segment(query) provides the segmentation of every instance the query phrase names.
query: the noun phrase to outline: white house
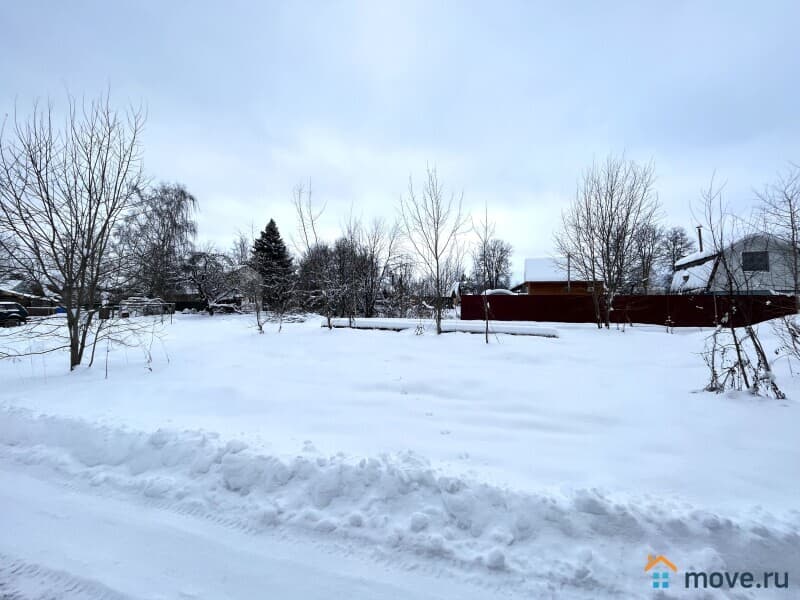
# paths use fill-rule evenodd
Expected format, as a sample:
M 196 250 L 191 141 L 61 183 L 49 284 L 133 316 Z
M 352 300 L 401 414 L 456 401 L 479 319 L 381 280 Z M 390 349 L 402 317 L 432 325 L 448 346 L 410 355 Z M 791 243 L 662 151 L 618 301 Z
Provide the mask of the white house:
M 746 236 L 728 246 L 724 253 L 725 260 L 732 276 L 734 292 L 744 294 L 769 294 L 776 293 L 793 294 L 795 286 L 792 246 L 770 234 L 759 233 Z M 714 293 L 719 294 L 728 292 L 729 284 L 720 253 L 706 250 L 685 257 L 676 263 L 670 287 L 671 293 Z

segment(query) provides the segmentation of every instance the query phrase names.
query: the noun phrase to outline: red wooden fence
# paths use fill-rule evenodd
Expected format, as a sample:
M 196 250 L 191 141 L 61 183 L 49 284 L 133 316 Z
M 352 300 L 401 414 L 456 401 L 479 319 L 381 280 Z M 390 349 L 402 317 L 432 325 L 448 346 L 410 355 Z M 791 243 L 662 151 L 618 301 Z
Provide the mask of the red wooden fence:
M 729 310 L 732 301 L 736 309 L 732 312 L 734 324 L 756 323 L 778 317 L 796 313 L 795 297 L 783 295 L 744 295 L 732 297 L 707 295 L 620 295 L 615 297 L 611 314 L 612 323 L 638 323 L 662 325 L 707 327 L 716 325 Z M 490 319 L 504 321 L 568 322 L 573 323 L 596 322 L 594 305 L 591 296 L 579 295 L 552 295 L 548 296 L 526 295 L 488 295 Z M 479 295 L 466 295 L 461 297 L 461 320 L 484 320 L 483 297 Z

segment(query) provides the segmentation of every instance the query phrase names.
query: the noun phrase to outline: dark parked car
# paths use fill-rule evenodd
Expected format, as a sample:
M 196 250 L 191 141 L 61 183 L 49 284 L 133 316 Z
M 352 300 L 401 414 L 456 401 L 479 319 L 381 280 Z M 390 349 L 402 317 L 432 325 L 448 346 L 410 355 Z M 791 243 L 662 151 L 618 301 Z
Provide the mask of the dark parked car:
M 10 302 L 0 301 L 0 326 L 8 327 L 20 325 L 27 322 L 28 316 L 27 310 L 21 305 L 15 302 Z

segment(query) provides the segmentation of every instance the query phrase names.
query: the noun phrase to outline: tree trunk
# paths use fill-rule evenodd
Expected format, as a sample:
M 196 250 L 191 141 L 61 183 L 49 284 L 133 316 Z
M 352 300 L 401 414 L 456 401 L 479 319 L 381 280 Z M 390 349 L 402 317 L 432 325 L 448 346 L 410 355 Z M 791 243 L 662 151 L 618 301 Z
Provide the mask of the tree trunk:
M 489 314 L 488 297 L 484 291 L 484 305 L 485 327 L 485 343 L 488 344 L 489 340 L 488 333 L 489 335 Z

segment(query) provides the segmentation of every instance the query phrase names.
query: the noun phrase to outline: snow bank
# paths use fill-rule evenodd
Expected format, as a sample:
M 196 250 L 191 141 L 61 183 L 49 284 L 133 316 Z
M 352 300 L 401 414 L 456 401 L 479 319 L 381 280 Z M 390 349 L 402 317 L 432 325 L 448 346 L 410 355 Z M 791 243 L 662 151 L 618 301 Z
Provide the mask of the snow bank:
M 420 328 L 424 331 L 435 331 L 435 322 L 425 319 L 377 318 L 357 318 L 353 319 L 337 318 L 331 320 L 332 327 L 341 328 L 370 329 L 381 329 L 399 331 Z M 534 325 L 520 323 L 489 321 L 489 333 L 535 336 L 553 338 L 558 338 L 558 331 L 553 328 L 547 328 Z M 442 332 L 454 332 L 483 333 L 485 329 L 485 321 L 479 321 L 443 320 L 441 324 Z M 322 325 L 327 327 L 327 321 L 323 321 Z
M 36 415 L 26 409 L 0 409 L 0 464 L 23 464 L 28 473 L 62 478 L 68 485 L 90 487 L 256 533 L 274 529 L 327 537 L 369 548 L 379 557 L 397 556 L 420 561 L 439 560 L 452 567 L 503 573 L 519 582 L 535 582 L 552 590 L 580 589 L 613 593 L 631 592 L 625 597 L 640 597 L 645 589 L 638 577 L 646 553 L 666 553 L 684 568 L 722 570 L 790 570 L 800 563 L 800 514 L 776 516 L 757 509 L 747 514 L 723 515 L 649 497 L 627 499 L 613 498 L 594 488 L 565 493 L 524 493 L 446 475 L 412 453 L 351 460 L 344 456 L 321 457 L 307 451 L 295 457 L 270 456 L 251 451 L 245 443 L 205 433 L 159 430 L 151 433 L 91 424 L 82 420 Z

